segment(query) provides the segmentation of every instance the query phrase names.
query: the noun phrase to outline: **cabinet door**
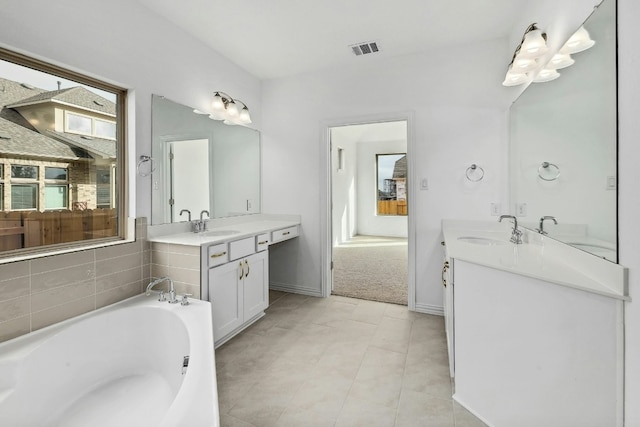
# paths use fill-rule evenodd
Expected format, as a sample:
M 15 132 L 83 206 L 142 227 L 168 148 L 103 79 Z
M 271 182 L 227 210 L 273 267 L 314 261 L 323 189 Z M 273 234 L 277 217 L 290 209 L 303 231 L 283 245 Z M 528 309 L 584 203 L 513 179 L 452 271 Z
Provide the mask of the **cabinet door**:
M 263 251 L 250 256 L 243 260 L 244 266 L 244 320 L 246 321 L 265 310 L 268 306 L 268 251 Z
M 243 300 L 242 283 L 244 274 L 243 271 L 243 260 L 238 260 L 221 266 L 209 269 L 209 299 L 212 305 L 213 331 L 215 341 L 219 340 L 238 327 L 243 323 Z

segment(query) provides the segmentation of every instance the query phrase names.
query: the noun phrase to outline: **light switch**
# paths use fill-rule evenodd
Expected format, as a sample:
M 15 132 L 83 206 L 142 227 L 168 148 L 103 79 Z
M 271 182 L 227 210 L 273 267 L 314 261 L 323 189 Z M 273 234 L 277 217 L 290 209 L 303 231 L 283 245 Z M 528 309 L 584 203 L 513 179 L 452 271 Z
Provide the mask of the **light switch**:
M 490 212 L 491 216 L 500 216 L 501 212 L 501 207 L 500 203 L 491 203 L 490 206 Z
M 527 204 L 525 203 L 517 203 L 516 206 L 516 216 L 519 217 L 525 217 L 527 214 Z
M 422 178 L 420 186 L 421 191 L 422 190 L 428 190 L 428 182 L 427 178 Z

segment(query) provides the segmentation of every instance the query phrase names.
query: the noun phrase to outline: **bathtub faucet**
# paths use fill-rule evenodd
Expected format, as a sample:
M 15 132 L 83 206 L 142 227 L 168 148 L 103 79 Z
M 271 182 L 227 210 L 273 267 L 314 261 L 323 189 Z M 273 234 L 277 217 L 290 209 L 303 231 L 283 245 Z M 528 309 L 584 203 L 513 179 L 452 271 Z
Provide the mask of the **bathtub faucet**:
M 169 297 L 168 302 L 173 304 L 178 302 L 175 291 L 173 282 L 171 278 L 164 276 L 166 277 L 162 277 L 152 280 L 147 286 L 146 291 L 146 295 L 149 296 L 153 287 L 163 282 L 168 281 L 170 289 L 169 292 Z M 160 293 L 158 301 L 165 301 L 164 291 L 160 291 Z

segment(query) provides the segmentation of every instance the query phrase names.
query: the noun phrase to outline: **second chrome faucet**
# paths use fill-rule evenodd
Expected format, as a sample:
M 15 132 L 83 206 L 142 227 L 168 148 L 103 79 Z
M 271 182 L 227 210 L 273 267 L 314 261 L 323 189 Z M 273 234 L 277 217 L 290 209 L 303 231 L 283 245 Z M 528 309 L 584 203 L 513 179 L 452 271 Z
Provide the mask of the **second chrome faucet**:
M 501 215 L 499 218 L 499 222 L 503 222 L 501 221 L 506 218 L 510 218 L 513 219 L 513 226 L 512 235 L 510 239 L 511 242 L 517 244 L 521 244 L 523 243 L 522 238 L 523 233 L 522 231 L 518 229 L 518 224 L 517 219 L 515 216 L 511 215 Z

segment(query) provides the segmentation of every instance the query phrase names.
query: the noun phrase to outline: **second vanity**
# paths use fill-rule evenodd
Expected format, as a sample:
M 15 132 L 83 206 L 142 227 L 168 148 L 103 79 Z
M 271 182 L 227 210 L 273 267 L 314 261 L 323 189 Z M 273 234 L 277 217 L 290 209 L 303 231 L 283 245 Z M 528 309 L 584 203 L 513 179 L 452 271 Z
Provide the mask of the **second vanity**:
M 300 217 L 293 215 L 274 215 L 259 214 L 234 218 L 217 219 L 209 221 L 207 230 L 197 233 L 186 231 L 172 232 L 176 227 L 153 230 L 148 239 L 152 244 L 152 276 L 168 276 L 173 278 L 179 293 L 187 293 L 212 303 L 214 341 L 217 348 L 264 315 L 264 310 L 269 306 L 269 246 L 297 237 L 300 229 Z
M 507 221 L 499 222 L 445 220 L 442 227 L 445 246 L 443 276 L 446 331 L 451 373 L 456 387 L 453 398 L 490 426 L 623 426 L 624 338 L 623 320 L 625 304 L 628 300 L 626 268 L 523 228 L 522 245 L 510 242 L 512 224 Z

